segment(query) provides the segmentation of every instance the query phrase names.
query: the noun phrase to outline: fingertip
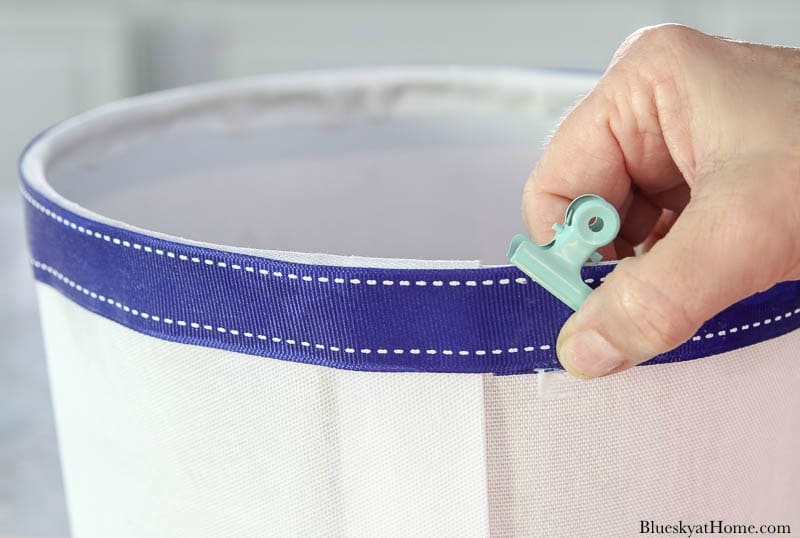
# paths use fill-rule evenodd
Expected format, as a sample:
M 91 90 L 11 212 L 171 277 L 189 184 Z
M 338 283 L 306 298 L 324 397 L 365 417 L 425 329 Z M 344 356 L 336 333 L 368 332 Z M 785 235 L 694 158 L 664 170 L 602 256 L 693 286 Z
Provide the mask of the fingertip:
M 559 195 L 541 191 L 534 187 L 525 191 L 522 204 L 523 220 L 527 230 L 533 241 L 542 244 L 548 243 L 553 236 L 553 224 L 563 222 L 566 210 L 571 200 Z
M 594 329 L 590 328 L 580 330 L 563 338 L 559 338 L 559 344 L 557 344 L 557 352 L 560 361 L 567 371 L 581 378 L 594 378 L 604 376 L 620 370 L 625 366 L 625 359 L 621 352 L 599 332 Z

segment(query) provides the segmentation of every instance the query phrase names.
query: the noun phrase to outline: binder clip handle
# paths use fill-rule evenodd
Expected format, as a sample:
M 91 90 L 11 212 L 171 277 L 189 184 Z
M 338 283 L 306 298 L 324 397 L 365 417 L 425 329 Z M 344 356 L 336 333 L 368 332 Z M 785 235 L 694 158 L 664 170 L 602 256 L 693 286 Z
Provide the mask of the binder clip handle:
M 523 235 L 517 235 L 512 239 L 508 254 L 510 261 L 530 277 L 571 308 L 577 310 L 592 290 L 584 282 L 581 275 L 581 268 L 587 260 L 597 263 L 603 258 L 595 250 L 610 243 L 617 237 L 620 226 L 620 219 L 617 210 L 600 196 L 588 194 L 575 198 L 568 206 L 563 224 L 554 223 L 555 236 L 552 241 L 545 245 L 535 244 Z

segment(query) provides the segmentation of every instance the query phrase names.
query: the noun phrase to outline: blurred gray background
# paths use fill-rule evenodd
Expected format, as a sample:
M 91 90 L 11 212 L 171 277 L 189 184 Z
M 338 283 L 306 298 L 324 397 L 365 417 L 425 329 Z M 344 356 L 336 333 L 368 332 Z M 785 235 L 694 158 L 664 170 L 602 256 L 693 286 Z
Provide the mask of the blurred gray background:
M 190 83 L 269 72 L 395 64 L 464 64 L 603 69 L 618 44 L 636 28 L 663 22 L 682 22 L 707 32 L 748 40 L 800 47 L 800 11 L 796 0 L 772 0 L 763 2 L 676 0 L 646 1 L 627 0 L 585 1 L 573 0 L 513 2 L 418 0 L 408 2 L 328 1 L 239 1 L 73 0 L 69 3 L 44 0 L 0 1 L 0 283 L 0 537 L 63 537 L 69 535 L 45 366 L 24 243 L 16 174 L 16 159 L 24 144 L 38 131 L 72 114 L 120 97 Z

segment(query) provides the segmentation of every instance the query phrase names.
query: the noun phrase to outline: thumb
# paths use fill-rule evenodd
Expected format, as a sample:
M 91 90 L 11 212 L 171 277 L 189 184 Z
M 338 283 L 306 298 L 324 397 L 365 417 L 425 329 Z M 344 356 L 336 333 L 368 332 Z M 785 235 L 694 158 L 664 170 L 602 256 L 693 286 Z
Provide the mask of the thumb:
M 622 259 L 600 287 L 593 291 L 578 311 L 570 317 L 561 330 L 556 348 L 559 359 L 566 370 L 579 377 L 592 378 L 621 371 L 677 347 L 694 335 L 705 321 L 735 302 L 770 287 L 785 278 L 786 242 L 781 230 L 786 228 L 766 219 L 774 219 L 775 209 L 782 206 L 779 200 L 769 200 L 771 189 L 758 188 L 754 198 L 744 191 L 715 194 L 707 197 L 694 196 L 667 234 L 644 255 Z

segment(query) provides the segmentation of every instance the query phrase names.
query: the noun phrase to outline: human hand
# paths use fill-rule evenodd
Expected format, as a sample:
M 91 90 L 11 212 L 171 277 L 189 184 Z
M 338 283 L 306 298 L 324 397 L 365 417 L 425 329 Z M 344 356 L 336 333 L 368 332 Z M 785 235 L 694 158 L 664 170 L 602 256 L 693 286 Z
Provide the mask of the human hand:
M 737 301 L 786 280 L 800 280 L 800 49 L 764 46 L 710 36 L 683 26 L 666 25 L 640 30 L 625 41 L 595 88 L 576 106 L 560 125 L 526 184 L 522 206 L 523 218 L 533 240 L 543 244 L 552 238 L 551 224 L 560 222 L 570 200 L 584 193 L 600 194 L 616 207 L 623 221 L 614 245 L 602 251 L 605 258 L 624 258 L 561 329 L 556 348 L 564 369 L 582 378 L 613 374 L 674 348 L 690 338 L 706 320 Z

